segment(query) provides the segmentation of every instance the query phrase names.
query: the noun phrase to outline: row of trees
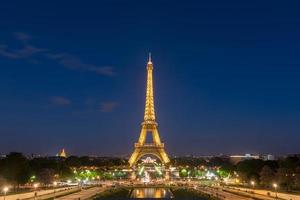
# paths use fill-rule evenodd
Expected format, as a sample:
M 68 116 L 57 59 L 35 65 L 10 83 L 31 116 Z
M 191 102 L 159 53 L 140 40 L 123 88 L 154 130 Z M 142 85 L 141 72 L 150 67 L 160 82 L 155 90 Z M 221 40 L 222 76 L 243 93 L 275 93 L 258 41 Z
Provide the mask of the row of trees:
M 0 159 L 0 184 L 10 184 L 16 187 L 32 182 L 38 182 L 44 185 L 52 184 L 56 180 L 64 180 L 76 178 L 76 174 L 74 174 L 74 168 L 87 167 L 95 167 L 100 168 L 97 173 L 105 178 L 112 176 L 110 173 L 103 173 L 109 168 L 118 166 L 121 167 L 128 162 L 120 158 L 111 158 L 107 157 L 97 158 L 91 158 L 86 156 L 82 157 L 71 156 L 65 159 L 59 157 L 37 158 L 29 159 L 21 153 L 13 152 L 9 154 L 3 159 Z
M 72 172 L 70 168 L 63 160 L 57 159 L 58 160 L 51 159 L 47 159 L 37 158 L 29 160 L 23 154 L 14 152 L 6 156 L 6 158 L 0 160 L 0 177 L 2 177 L 2 183 L 8 183 L 16 187 L 25 184 L 29 182 L 38 181 L 46 185 L 52 183 L 55 177 L 60 178 L 66 178 L 72 175 Z
M 300 159 L 297 155 L 288 157 L 273 161 L 265 161 L 258 159 L 251 159 L 242 161 L 235 165 L 231 163 L 229 157 L 215 157 L 208 159 L 199 158 L 191 157 L 181 157 L 172 159 L 172 164 L 176 166 L 180 166 L 183 171 L 179 174 L 183 177 L 189 176 L 187 174 L 191 177 L 195 177 L 200 174 L 201 176 L 201 168 L 199 171 L 199 166 L 204 166 L 209 169 L 212 170 L 222 178 L 229 174 L 234 175 L 238 175 L 239 181 L 246 183 L 253 181 L 263 187 L 271 187 L 273 183 L 276 183 L 287 190 L 300 189 Z M 213 169 L 216 166 L 218 166 L 218 170 Z
M 246 160 L 241 162 L 237 164 L 236 169 L 242 181 L 247 182 L 254 181 L 262 186 L 267 187 L 271 187 L 272 183 L 276 183 L 287 190 L 300 189 L 300 158 L 295 156 L 291 157 L 284 158 L 277 161 L 267 161 L 252 159 L 254 160 Z
M 84 174 L 74 174 L 74 169 L 85 169 L 93 167 L 97 167 L 97 176 L 102 178 L 125 177 L 127 174 L 122 174 L 120 169 L 128 166 L 127 159 L 106 157 L 95 158 L 89 157 L 81 157 L 71 156 L 65 159 L 57 157 L 47 158 L 37 158 L 29 159 L 20 153 L 11 153 L 3 159 L 0 159 L 0 184 L 6 181 L 8 183 L 15 186 L 37 181 L 46 185 L 51 183 L 55 180 L 71 179 L 77 176 L 79 177 Z M 171 165 L 179 167 L 182 172 L 182 176 L 186 175 L 182 169 L 186 169 L 188 174 L 187 176 L 201 176 L 203 173 L 203 167 L 215 170 L 221 178 L 223 178 L 230 174 L 238 174 L 240 181 L 247 183 L 254 181 L 262 186 L 267 187 L 275 182 L 288 190 L 295 189 L 300 189 L 300 158 L 295 156 L 293 157 L 289 157 L 275 161 L 265 161 L 257 159 L 245 160 L 235 165 L 233 165 L 227 157 L 218 157 L 207 159 L 189 157 L 171 158 Z

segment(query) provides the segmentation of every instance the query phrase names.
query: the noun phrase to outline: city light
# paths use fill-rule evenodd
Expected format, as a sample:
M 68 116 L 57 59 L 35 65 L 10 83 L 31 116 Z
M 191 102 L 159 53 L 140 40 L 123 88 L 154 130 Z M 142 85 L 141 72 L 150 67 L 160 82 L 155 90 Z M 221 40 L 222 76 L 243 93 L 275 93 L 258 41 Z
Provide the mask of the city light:
M 6 199 L 6 195 L 9 189 L 6 185 L 3 189 L 4 196 L 4 200 Z
M 4 193 L 6 194 L 8 192 L 9 188 L 8 187 L 4 187 L 3 190 Z
M 39 183 L 36 183 L 33 185 L 35 189 L 39 186 Z

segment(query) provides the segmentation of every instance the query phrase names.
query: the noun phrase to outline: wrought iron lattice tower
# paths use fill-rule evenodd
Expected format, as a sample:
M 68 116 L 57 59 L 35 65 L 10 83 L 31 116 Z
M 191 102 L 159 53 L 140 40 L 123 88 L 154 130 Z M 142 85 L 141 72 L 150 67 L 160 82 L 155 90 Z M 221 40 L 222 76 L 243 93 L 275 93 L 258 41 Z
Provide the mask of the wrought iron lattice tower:
M 130 167 L 133 167 L 139 159 L 145 155 L 153 155 L 160 159 L 163 164 L 167 164 L 170 162 L 169 158 L 164 149 L 164 143 L 161 142 L 159 134 L 157 127 L 158 127 L 158 123 L 156 121 L 154 105 L 153 84 L 153 80 L 152 76 L 153 72 L 153 65 L 151 59 L 151 54 L 149 54 L 149 59 L 147 65 L 147 79 L 146 98 L 144 120 L 141 125 L 142 126 L 138 142 L 135 143 L 134 150 L 129 160 Z M 152 134 L 153 141 L 150 143 L 146 143 L 146 138 L 147 134 Z

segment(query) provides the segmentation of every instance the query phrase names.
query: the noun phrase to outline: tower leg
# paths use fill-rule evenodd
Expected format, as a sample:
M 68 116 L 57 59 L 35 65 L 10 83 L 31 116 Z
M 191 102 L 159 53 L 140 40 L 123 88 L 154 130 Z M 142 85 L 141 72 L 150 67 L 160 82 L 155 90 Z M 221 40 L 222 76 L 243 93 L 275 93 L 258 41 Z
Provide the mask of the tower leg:
M 164 150 L 165 149 L 159 149 L 159 153 L 161 158 L 162 158 L 163 163 L 167 164 L 171 161 L 170 160 L 168 156 Z
M 140 153 L 140 150 L 139 149 L 135 149 L 128 162 L 129 162 L 131 168 L 134 164 L 135 164 Z
M 144 144 L 146 141 L 146 136 L 147 132 L 146 128 L 143 127 L 141 130 L 140 136 L 138 141 L 140 144 Z
M 154 143 L 160 145 L 161 143 L 160 137 L 158 132 L 157 128 L 154 128 L 154 130 L 152 130 L 153 139 Z

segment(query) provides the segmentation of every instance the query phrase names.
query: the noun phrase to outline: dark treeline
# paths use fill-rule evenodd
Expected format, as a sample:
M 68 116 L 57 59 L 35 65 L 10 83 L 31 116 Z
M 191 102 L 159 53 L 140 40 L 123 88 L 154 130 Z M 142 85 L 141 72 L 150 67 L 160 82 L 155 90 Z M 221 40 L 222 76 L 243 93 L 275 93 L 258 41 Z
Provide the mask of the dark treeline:
M 94 169 L 98 170 L 96 174 L 104 177 L 110 175 L 109 173 L 104 174 L 106 171 L 119 169 L 120 170 L 128 167 L 127 160 L 122 158 L 108 157 L 94 157 L 82 156 L 84 157 L 71 156 L 67 158 L 55 157 L 48 157 L 28 158 L 20 153 L 12 152 L 4 158 L 0 159 L 0 185 L 6 184 L 10 184 L 16 187 L 20 185 L 37 181 L 45 185 L 50 184 L 55 180 L 66 180 L 74 177 L 74 170 Z M 193 176 L 201 175 L 201 169 L 206 168 L 213 170 L 218 170 L 220 178 L 231 176 L 231 177 L 238 176 L 241 182 L 246 184 L 253 181 L 262 187 L 270 187 L 275 182 L 280 185 L 280 187 L 287 190 L 298 189 L 300 188 L 300 158 L 296 156 L 292 156 L 273 161 L 265 161 L 258 159 L 251 159 L 242 161 L 233 165 L 228 157 L 197 158 L 193 157 L 177 157 L 171 159 L 171 165 L 188 172 Z M 182 173 L 183 177 L 186 174 Z
M 300 189 L 300 158 L 296 156 L 291 156 L 293 157 L 289 157 L 275 161 L 265 161 L 256 159 L 252 160 L 247 160 L 240 162 L 236 165 L 236 170 L 243 181 L 247 181 L 248 182 L 252 180 L 264 187 L 268 188 L 272 186 L 272 183 L 276 182 L 280 187 L 285 189 L 289 191 L 293 189 Z
M 51 184 L 55 180 L 64 180 L 69 179 L 74 177 L 73 170 L 83 168 L 92 168 L 94 167 L 98 169 L 107 170 L 112 167 L 121 167 L 126 165 L 127 161 L 123 159 L 119 158 L 103 157 L 96 158 L 84 156 L 83 157 L 71 156 L 67 158 L 55 157 L 40 157 L 29 159 L 21 153 L 16 152 L 12 152 L 2 159 L 0 159 L 0 186 L 4 184 L 10 184 L 16 187 L 28 183 L 36 181 L 42 183 L 44 185 Z
M 295 189 L 300 190 L 300 156 L 290 156 L 272 161 L 266 161 L 259 159 L 250 159 L 242 161 L 234 165 L 230 161 L 229 157 L 213 157 L 208 159 L 191 157 L 181 157 L 172 159 L 172 165 L 179 166 L 192 169 L 196 167 L 202 166 L 211 167 L 217 167 L 225 174 L 229 174 L 233 176 L 236 173 L 240 182 L 242 183 L 249 184 L 252 180 L 261 187 L 267 188 L 271 188 L 273 183 L 276 183 L 280 185 L 281 189 L 290 190 Z

